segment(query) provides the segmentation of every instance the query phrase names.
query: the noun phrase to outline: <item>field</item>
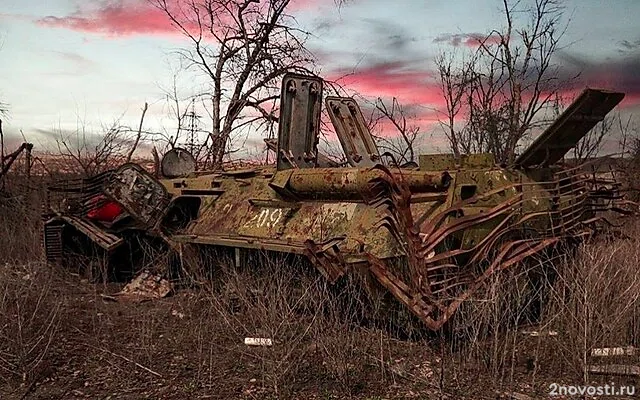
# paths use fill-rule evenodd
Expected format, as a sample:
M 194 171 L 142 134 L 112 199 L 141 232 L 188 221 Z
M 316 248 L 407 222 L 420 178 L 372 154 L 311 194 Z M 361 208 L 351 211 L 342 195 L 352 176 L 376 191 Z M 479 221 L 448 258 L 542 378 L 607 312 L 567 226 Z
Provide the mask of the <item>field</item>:
M 26 196 L 1 199 L 0 234 L 0 399 L 186 399 L 266 398 L 369 399 L 439 398 L 446 399 L 547 398 L 550 383 L 573 385 L 638 385 L 632 376 L 587 374 L 588 364 L 637 364 L 637 357 L 590 357 L 593 347 L 637 346 L 640 335 L 640 225 L 631 219 L 625 229 L 629 238 L 598 238 L 559 256 L 542 271 L 555 276 L 542 297 L 528 293 L 521 284 L 524 265 L 499 274 L 485 289 L 463 307 L 447 329 L 437 333 L 425 332 L 404 313 L 390 313 L 379 301 L 369 299 L 348 281 L 336 288 L 326 284 L 321 275 L 299 260 L 255 258 L 238 270 L 223 258 L 204 266 L 214 278 L 198 280 L 198 284 L 175 282 L 174 294 L 162 299 L 138 303 L 113 301 L 108 295 L 118 291 L 124 283 L 89 283 L 77 270 L 46 266 L 41 261 L 38 206 Z M 536 298 L 542 302 L 542 316 L 534 326 L 528 323 L 522 304 Z M 273 346 L 245 346 L 245 337 L 271 338 Z M 541 260 L 528 267 L 540 270 Z

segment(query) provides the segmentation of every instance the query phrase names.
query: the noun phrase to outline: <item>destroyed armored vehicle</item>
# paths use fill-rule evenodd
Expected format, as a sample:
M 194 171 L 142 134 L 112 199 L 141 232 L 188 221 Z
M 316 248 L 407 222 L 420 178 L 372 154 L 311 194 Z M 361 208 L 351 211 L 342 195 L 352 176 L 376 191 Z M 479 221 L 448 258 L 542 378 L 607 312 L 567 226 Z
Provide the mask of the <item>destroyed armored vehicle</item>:
M 196 171 L 193 156 L 181 149 L 171 150 L 163 159 L 160 179 L 135 164 L 128 164 L 91 178 L 65 182 L 49 188 L 49 201 L 44 223 L 44 244 L 48 261 L 59 262 L 81 254 L 110 258 L 123 251 L 134 251 L 136 232 L 152 236 L 180 254 L 183 250 L 213 246 L 304 255 L 332 283 L 355 271 L 366 274 L 371 285 L 390 293 L 434 331 L 447 322 L 458 307 L 494 274 L 558 244 L 593 234 L 601 209 L 607 208 L 612 197 L 596 195 L 579 168 L 568 169 L 558 165 L 568 151 L 620 102 L 625 94 L 591 89 L 585 90 L 569 108 L 517 158 L 513 166 L 498 166 L 490 154 L 469 154 L 457 159 L 448 154 L 419 155 L 419 166 L 398 166 L 378 150 L 356 102 L 352 98 L 326 97 L 325 106 L 349 165 L 342 167 L 317 151 L 322 103 L 322 80 L 316 77 L 289 74 L 283 78 L 277 143 L 269 143 L 277 152 L 276 165 L 224 171 Z

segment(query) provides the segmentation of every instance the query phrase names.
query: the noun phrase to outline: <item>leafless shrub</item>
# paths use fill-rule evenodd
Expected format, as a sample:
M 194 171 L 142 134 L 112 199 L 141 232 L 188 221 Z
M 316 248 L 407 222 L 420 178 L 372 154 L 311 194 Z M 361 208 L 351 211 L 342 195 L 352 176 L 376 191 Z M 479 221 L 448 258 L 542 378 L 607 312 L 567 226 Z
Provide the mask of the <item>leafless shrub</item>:
M 23 174 L 14 171 L 6 177 L 4 190 L 0 190 L 0 263 L 7 262 L 24 262 L 37 260 L 40 254 L 41 201 L 43 197 L 42 180 L 36 177 L 30 179 Z
M 620 176 L 626 187 L 627 191 L 627 197 L 634 201 L 640 200 L 640 126 L 633 116 L 629 116 L 626 120 L 623 120 L 618 113 L 616 120 L 616 124 L 620 134 L 620 151 L 623 158 L 619 162 L 617 169 L 621 172 Z
M 362 326 L 363 318 L 362 294 L 357 292 L 353 283 L 333 289 L 319 273 L 298 258 L 257 255 L 242 257 L 242 267 L 233 267 L 234 258 L 221 259 L 218 254 L 215 258 L 200 260 L 212 268 L 213 280 L 207 280 L 200 275 L 197 280 L 205 288 L 206 294 L 198 300 L 202 316 L 192 322 L 191 335 L 199 360 L 196 374 L 204 385 L 217 376 L 210 369 L 216 353 L 222 351 L 242 359 L 244 365 L 251 365 L 256 371 L 257 389 L 285 398 L 301 385 L 300 378 L 310 374 L 321 374 L 341 386 L 341 392 L 355 393 L 362 389 L 362 376 L 380 372 L 382 380 L 390 376 L 386 366 L 378 362 L 379 354 L 387 351 L 387 341 Z M 273 346 L 250 347 L 243 344 L 244 337 L 267 338 L 273 341 Z M 215 328 L 216 339 L 212 341 L 208 333 Z
M 592 348 L 638 345 L 640 331 L 639 316 L 640 304 L 640 273 L 637 268 L 640 256 L 636 222 L 631 229 L 629 240 L 608 239 L 601 236 L 587 241 L 577 248 L 561 247 L 543 257 L 496 274 L 485 287 L 459 309 L 450 324 L 442 358 L 447 360 L 441 373 L 447 388 L 454 390 L 464 376 L 487 379 L 495 390 L 504 390 L 525 384 L 532 388 L 539 387 L 550 374 L 555 377 L 590 382 L 587 366 L 595 361 L 590 357 Z M 523 371 L 527 373 L 526 381 L 521 380 Z
M 322 308 L 318 302 L 319 277 L 305 276 L 301 277 L 294 273 L 284 274 L 278 270 L 283 264 L 265 261 L 263 265 L 249 265 L 243 270 L 232 269 L 224 272 L 225 278 L 221 288 L 225 295 L 221 296 L 211 295 L 211 306 L 226 324 L 227 331 L 239 344 L 246 337 L 270 338 L 275 342 L 274 346 L 249 349 L 260 365 L 262 384 L 272 390 L 277 395 L 286 392 L 290 382 L 295 381 L 296 372 L 301 368 L 314 332 L 313 327 L 321 316 Z M 295 265 L 289 265 L 292 271 L 300 267 Z
M 566 258 L 565 263 L 557 267 L 557 279 L 547 306 L 545 325 L 559 332 L 558 338 L 555 344 L 557 361 L 573 371 L 587 383 L 589 377 L 587 371 L 588 358 L 592 348 L 636 345 L 640 337 L 638 318 L 640 307 L 640 272 L 637 267 L 640 260 L 637 227 L 632 240 L 608 240 L 590 241 L 581 246 L 576 258 Z
M 61 310 L 62 304 L 52 289 L 50 273 L 39 264 L 34 263 L 21 266 L 4 264 L 0 270 L 0 377 L 6 384 L 13 381 L 23 382 L 29 385 L 39 380 L 47 371 L 52 360 L 52 348 L 60 336 Z
M 7 198 L 0 198 L 0 262 L 30 261 L 38 258 L 40 251 L 40 234 L 39 236 L 40 222 L 37 212 L 21 204 L 19 199 L 14 196 Z
M 147 110 L 147 104 L 143 110 L 140 129 L 136 131 L 123 125 L 117 120 L 110 124 L 102 127 L 102 132 L 94 132 L 82 123 L 72 132 L 59 131 L 56 139 L 58 151 L 48 156 L 57 162 L 47 164 L 47 173 L 55 175 L 59 173 L 86 176 L 91 176 L 114 168 L 129 161 L 140 144 L 142 133 L 141 129 L 144 116 Z
M 602 149 L 603 141 L 606 137 L 610 135 L 616 119 L 620 117 L 619 113 L 616 115 L 607 116 L 583 137 L 572 150 L 573 158 L 578 162 L 582 162 L 598 155 L 598 152 Z
M 489 376 L 489 381 L 497 390 L 512 386 L 516 383 L 515 372 L 521 362 L 519 352 L 523 337 L 520 331 L 523 327 L 536 322 L 545 287 L 549 284 L 551 278 L 544 273 L 544 268 L 549 266 L 533 260 L 516 265 L 491 277 L 482 289 L 478 292 L 459 309 L 448 327 L 449 335 L 445 334 L 445 353 L 441 358 L 451 360 L 443 364 L 443 369 L 441 373 L 449 384 L 459 381 L 457 377 L 471 374 L 477 378 Z

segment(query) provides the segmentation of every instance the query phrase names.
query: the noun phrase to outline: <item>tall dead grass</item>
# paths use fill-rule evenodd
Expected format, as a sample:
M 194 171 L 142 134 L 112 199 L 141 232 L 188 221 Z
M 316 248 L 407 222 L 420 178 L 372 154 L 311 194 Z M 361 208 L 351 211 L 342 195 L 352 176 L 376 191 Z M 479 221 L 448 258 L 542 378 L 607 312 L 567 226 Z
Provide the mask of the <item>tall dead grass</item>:
M 28 263 L 21 265 L 12 265 L 6 264 L 0 267 L 0 379 L 6 384 L 17 383 L 30 384 L 39 380 L 42 374 L 46 374 L 55 358 L 52 349 L 61 336 L 60 326 L 63 321 L 62 314 L 63 302 L 54 289 L 52 274 L 39 263 Z
M 388 349 L 386 340 L 361 325 L 363 312 L 362 295 L 351 281 L 339 287 L 330 287 L 323 277 L 306 262 L 296 257 L 255 255 L 244 259 L 244 265 L 239 268 L 232 267 L 232 262 L 226 263 L 215 273 L 215 280 L 206 285 L 206 296 L 201 299 L 201 311 L 216 323 L 217 338 L 211 342 L 202 332 L 211 329 L 200 320 L 195 327 L 198 352 L 204 360 L 202 365 L 209 366 L 212 353 L 218 353 L 221 347 L 233 357 L 247 360 L 259 372 L 254 379 L 259 387 L 278 397 L 288 398 L 295 390 L 305 386 L 306 381 L 321 378 L 338 386 L 343 393 L 355 394 L 363 389 L 364 382 L 375 378 L 385 383 L 390 376 L 386 365 L 378 363 L 380 353 Z M 274 345 L 249 347 L 242 343 L 245 337 L 270 339 Z
M 458 378 L 463 375 L 479 378 L 484 376 L 495 390 L 518 387 L 529 392 L 533 387 L 544 388 L 544 381 L 566 381 L 586 384 L 598 378 L 589 374 L 589 365 L 602 362 L 590 356 L 593 348 L 638 346 L 640 336 L 640 224 L 634 221 L 627 228 L 629 239 L 597 237 L 580 244 L 577 248 L 566 247 L 557 249 L 554 253 L 515 267 L 494 276 L 480 292 L 461 307 L 449 329 L 450 336 L 444 341 L 447 362 L 442 374 L 452 390 L 461 389 Z M 637 358 L 613 361 L 633 364 Z
M 557 269 L 557 278 L 546 307 L 544 326 L 560 332 L 553 342 L 558 367 L 570 369 L 585 382 L 589 381 L 588 367 L 591 349 L 603 347 L 637 346 L 640 338 L 640 230 L 637 224 L 631 228 L 632 240 L 602 239 L 586 242 L 579 249 L 575 257 L 567 257 L 561 267 Z
M 41 254 L 40 231 L 41 231 L 40 208 L 37 199 L 32 195 L 25 193 L 20 194 L 0 192 L 0 263 L 13 262 L 24 262 L 31 261 L 38 258 Z

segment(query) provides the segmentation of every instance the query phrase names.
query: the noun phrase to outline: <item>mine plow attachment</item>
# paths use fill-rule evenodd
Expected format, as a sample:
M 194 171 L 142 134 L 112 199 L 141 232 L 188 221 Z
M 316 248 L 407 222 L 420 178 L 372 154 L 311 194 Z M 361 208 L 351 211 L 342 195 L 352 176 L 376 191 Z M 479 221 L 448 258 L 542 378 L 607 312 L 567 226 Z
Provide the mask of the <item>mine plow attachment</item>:
M 330 283 L 334 283 L 346 273 L 346 263 L 339 250 L 339 245 L 346 237 L 339 237 L 337 238 L 332 238 L 322 243 L 316 243 L 311 240 L 305 241 L 305 249 L 304 253 L 307 257 L 316 267 Z
M 402 240 L 407 258 L 406 268 L 400 269 L 385 260 L 369 255 L 370 270 L 377 280 L 431 329 L 437 330 L 446 323 L 464 301 L 468 299 L 495 273 L 515 265 L 566 239 L 584 238 L 594 232 L 590 225 L 600 219 L 594 216 L 584 176 L 561 172 L 548 182 L 514 183 L 458 202 L 429 218 L 428 222 L 415 223 L 410 207 L 411 192 L 405 182 L 382 165 L 372 168 L 384 172 L 370 181 L 372 197 L 368 201 L 373 207 L 383 208 L 386 215 L 380 224 L 380 228 L 391 231 L 393 236 Z M 465 215 L 461 212 L 500 193 L 509 191 L 516 194 L 480 213 Z M 451 239 L 459 238 L 472 227 L 491 226 L 477 242 L 465 245 L 464 241 Z M 532 204 L 548 201 L 552 207 L 538 212 L 523 212 Z

